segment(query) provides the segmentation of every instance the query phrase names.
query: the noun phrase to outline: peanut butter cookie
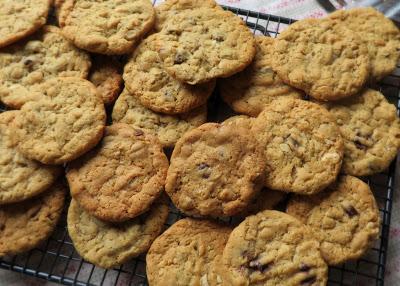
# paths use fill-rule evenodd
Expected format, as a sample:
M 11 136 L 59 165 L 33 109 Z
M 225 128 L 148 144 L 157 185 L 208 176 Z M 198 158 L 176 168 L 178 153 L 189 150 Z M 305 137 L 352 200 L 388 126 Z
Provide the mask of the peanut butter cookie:
M 119 224 L 106 222 L 99 220 L 87 213 L 73 198 L 69 207 L 67 221 L 69 234 L 76 250 L 84 259 L 102 268 L 112 268 L 118 266 L 139 255 L 147 251 L 153 241 L 161 232 L 168 215 L 168 206 L 165 198 L 155 202 L 148 212 L 138 217 Z
M 156 51 L 155 44 L 158 35 L 154 34 L 144 40 L 137 48 L 125 67 L 124 74 L 125 85 L 132 95 L 136 96 L 144 106 L 156 112 L 171 114 L 178 114 L 187 112 L 206 103 L 215 86 L 215 80 L 207 83 L 201 84 L 195 86 L 179 82 L 170 76 L 164 69 L 163 63 Z
M 72 197 L 90 214 L 102 220 L 119 222 L 135 217 L 147 211 L 152 203 L 163 192 L 168 166 L 168 161 L 157 138 L 140 129 L 136 129 L 125 124 L 119 123 L 106 127 L 103 139 L 93 150 L 68 165 L 67 175 Z
M 209 81 L 219 77 L 227 77 L 244 69 L 251 63 L 256 51 L 254 38 L 251 32 L 242 20 L 231 12 L 213 8 L 199 8 L 192 10 L 185 10 L 169 18 L 164 24 L 163 28 L 160 33 L 157 43 L 157 48 L 160 56 L 164 63 L 166 71 L 173 77 L 181 81 L 191 84 L 197 84 Z
M 147 32 L 151 30 L 155 20 L 155 13 L 152 4 L 150 0 L 121 0 L 117 1 L 113 0 L 65 0 L 58 4 L 59 8 L 58 17 L 60 26 L 64 35 L 78 47 L 91 52 L 103 54 L 125 54 L 131 52 L 134 47 Z
M 60 217 L 63 209 L 66 190 L 64 186 L 60 183 L 56 183 L 47 191 L 39 196 L 22 202 L 0 206 L 0 256 L 13 255 L 21 253 L 32 249 L 36 247 L 42 242 L 48 238 L 55 228 Z
M 115 103 L 112 115 L 113 122 L 125 123 L 135 128 L 139 128 L 152 133 L 157 136 L 163 147 L 173 147 L 179 138 L 186 132 L 206 122 L 207 118 L 207 107 L 203 106 L 196 108 L 196 109 L 185 114 L 177 115 L 167 115 L 155 112 L 143 106 L 137 98 L 124 89 L 124 90 Z
M 10 126 L 18 111 L 7 111 L 0 114 L 0 204 L 13 203 L 25 200 L 46 190 L 53 184 L 61 172 L 61 168 L 54 166 L 47 166 L 33 160 L 28 159 L 17 151 L 16 147 L 19 144 L 13 140 L 10 133 L 14 131 Z
M 68 77 L 64 78 L 57 78 L 49 80 L 38 88 L 40 95 L 36 101 L 31 101 L 23 105 L 23 106 L 13 122 L 13 128 L 15 128 L 15 137 L 18 142 L 18 149 L 24 156 L 36 160 L 45 164 L 62 164 L 77 158 L 94 147 L 102 139 L 106 116 L 103 103 L 97 94 L 96 88 L 88 81 L 77 78 Z
M 272 69 L 271 65 L 273 49 L 273 43 L 278 40 L 264 36 L 256 36 L 257 50 L 256 55 L 251 65 L 241 72 L 228 78 L 219 80 L 219 90 L 224 101 L 236 112 L 245 114 L 256 117 L 263 109 L 267 105 L 273 100 L 279 97 L 286 97 L 302 99 L 302 92 L 284 83 Z
M 48 80 L 57 77 L 73 77 L 86 78 L 91 64 L 89 56 L 84 52 L 76 48 L 61 35 L 59 28 L 52 26 L 45 26 L 41 30 L 25 40 L 0 50 L 0 101 L 9 106 L 16 109 L 20 108 L 26 102 L 32 100 L 37 100 L 38 93 L 32 89 Z
M 326 262 L 330 265 L 336 265 L 351 260 L 359 259 L 373 244 L 379 238 L 379 211 L 374 197 L 368 185 L 357 178 L 350 176 L 344 176 L 339 178 L 338 182 L 331 186 L 326 190 L 319 194 L 308 196 L 304 196 L 294 195 L 289 201 L 287 208 L 287 212 L 300 220 L 311 228 L 314 236 L 321 244 L 321 253 Z
M 176 207 L 186 214 L 197 216 L 229 216 L 237 214 L 244 210 L 261 189 L 264 180 L 265 164 L 261 147 L 257 142 L 248 128 L 239 124 L 229 124 L 207 123 L 186 133 L 177 143 L 171 157 L 165 188 L 167 193 L 171 198 Z
M 253 124 L 253 132 L 256 138 L 264 148 L 264 159 L 266 163 L 266 178 L 265 183 L 266 187 L 277 190 L 307 194 L 317 193 L 335 181 L 341 167 L 344 149 L 338 126 L 336 124 L 334 119 L 327 110 L 314 103 L 297 99 L 281 98 L 275 100 L 269 105 L 264 110 L 255 120 Z
M 294 23 L 279 35 L 274 47 L 272 58 L 272 66 L 282 80 L 288 84 L 303 90 L 308 94 L 318 100 L 328 101 L 335 100 L 353 95 L 360 91 L 366 81 L 369 77 L 370 65 L 367 47 L 362 42 L 359 36 L 345 26 L 334 25 L 334 21 L 329 19 L 306 19 Z
M 150 286 L 172 286 L 217 285 L 217 278 L 213 268 L 213 263 L 221 256 L 230 232 L 231 228 L 209 221 L 186 218 L 178 221 L 174 224 L 153 242 L 146 257 L 147 267 L 147 275 Z
M 319 242 L 313 236 L 311 231 L 306 226 L 296 219 L 282 212 L 268 210 L 246 218 L 239 226 L 234 229 L 230 235 L 222 256 L 222 264 L 219 269 L 223 269 L 221 273 L 224 281 L 229 282 L 225 284 L 233 286 L 240 285 L 264 285 L 271 286 L 276 285 L 295 286 L 302 285 L 325 286 L 327 282 L 328 268 L 321 256 Z

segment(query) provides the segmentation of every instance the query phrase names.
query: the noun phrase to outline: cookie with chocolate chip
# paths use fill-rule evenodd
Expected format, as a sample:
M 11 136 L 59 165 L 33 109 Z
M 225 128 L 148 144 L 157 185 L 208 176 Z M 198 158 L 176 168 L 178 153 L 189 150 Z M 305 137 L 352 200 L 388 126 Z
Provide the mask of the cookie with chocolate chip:
M 291 198 L 288 203 L 287 212 L 300 220 L 311 228 L 313 234 L 321 244 L 321 253 L 326 262 L 330 265 L 336 265 L 351 260 L 359 259 L 373 244 L 379 238 L 379 211 L 374 197 L 368 185 L 356 177 L 348 176 L 344 176 L 339 178 L 338 182 L 331 186 L 323 192 L 319 194 L 310 196 L 302 196 L 296 195 Z
M 222 263 L 217 269 L 217 273 L 222 276 L 222 280 L 228 285 L 236 286 L 241 285 L 278 285 L 293 286 L 303 285 L 324 286 L 327 282 L 328 268 L 320 253 L 319 244 L 308 227 L 295 218 L 282 212 L 267 210 L 248 217 L 234 229 L 230 235 L 222 256 Z
M 336 121 L 344 141 L 345 149 L 342 170 L 345 174 L 356 176 L 366 176 L 381 172 L 388 168 L 390 164 L 396 156 L 400 146 L 400 121 L 397 115 L 396 106 L 390 104 L 383 94 L 378 91 L 370 89 L 367 89 L 359 95 L 350 98 L 332 103 L 328 103 L 324 104 Z

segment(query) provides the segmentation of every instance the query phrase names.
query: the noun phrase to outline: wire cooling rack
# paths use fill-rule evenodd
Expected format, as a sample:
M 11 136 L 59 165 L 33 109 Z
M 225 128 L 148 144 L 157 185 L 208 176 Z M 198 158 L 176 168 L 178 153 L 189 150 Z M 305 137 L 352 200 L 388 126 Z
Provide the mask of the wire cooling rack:
M 24 254 L 12 257 L 5 257 L 0 260 L 0 268 L 6 269 L 55 282 L 67 285 L 126 285 L 147 286 L 145 268 L 145 256 L 143 255 L 117 268 L 110 270 L 105 270 L 86 262 L 77 254 L 69 237 L 66 227 L 66 220 L 67 204 L 56 230 L 50 238 L 39 247 Z M 348 263 L 335 267 L 330 267 L 328 285 L 355 285 L 359 286 L 384 285 L 384 278 L 389 236 L 389 230 L 393 200 L 395 169 L 395 160 L 386 172 L 367 178 L 363 178 L 373 190 L 379 206 L 382 224 L 380 238 L 365 256 L 357 261 Z M 223 7 L 239 15 L 255 33 L 274 37 L 294 20 L 291 19 L 239 9 L 228 7 Z M 379 90 L 400 110 L 400 70 L 399 66 L 394 74 L 384 79 L 383 82 L 372 87 Z M 209 108 L 210 120 L 220 120 L 229 113 L 216 93 L 210 100 Z M 172 207 L 166 226 L 166 228 L 182 217 L 180 213 Z M 0 112 L 4 111 L 4 107 L 0 107 Z

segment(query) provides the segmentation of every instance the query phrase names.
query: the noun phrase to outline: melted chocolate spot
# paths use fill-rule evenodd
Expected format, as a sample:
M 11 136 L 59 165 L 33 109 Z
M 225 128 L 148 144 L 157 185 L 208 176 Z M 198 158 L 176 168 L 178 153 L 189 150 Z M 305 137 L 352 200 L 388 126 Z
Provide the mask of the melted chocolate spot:
M 349 206 L 344 208 L 345 212 L 350 216 L 348 217 L 352 217 L 358 214 L 358 212 L 353 206 Z
M 176 54 L 174 61 L 174 64 L 181 64 L 187 60 L 185 56 L 181 54 Z
M 211 167 L 209 165 L 205 163 L 202 163 L 198 165 L 198 169 L 201 170 Z
M 304 279 L 301 281 L 301 285 L 305 285 L 309 286 L 315 283 L 316 281 L 316 276 L 312 276 L 308 277 Z
M 260 261 L 254 260 L 249 262 L 249 268 L 255 271 L 264 272 L 270 268 L 271 264 L 272 263 L 262 264 Z
M 23 64 L 26 66 L 28 66 L 32 64 L 34 62 L 32 60 L 28 59 L 27 59 L 23 61 Z
M 308 272 L 311 268 L 310 266 L 304 263 L 301 263 L 300 268 L 299 267 L 300 271 L 304 272 Z
M 362 143 L 357 140 L 355 140 L 354 143 L 358 149 L 362 150 L 366 150 L 367 148 L 368 147 L 362 144 Z

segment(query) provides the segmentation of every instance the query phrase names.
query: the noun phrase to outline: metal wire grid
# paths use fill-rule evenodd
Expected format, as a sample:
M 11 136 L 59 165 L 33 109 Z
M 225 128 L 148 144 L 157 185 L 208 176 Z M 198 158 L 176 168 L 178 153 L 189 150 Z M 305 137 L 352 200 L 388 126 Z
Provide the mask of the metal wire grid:
M 0 258 L 0 268 L 6 269 L 68 285 L 129 285 L 142 286 L 147 285 L 145 270 L 145 256 L 143 255 L 117 268 L 110 270 L 104 270 L 82 260 L 75 250 L 66 230 L 66 207 L 58 224 L 55 231 L 49 239 L 39 247 L 24 254 L 12 257 L 6 257 Z M 373 190 L 379 206 L 382 224 L 380 237 L 371 250 L 361 259 L 335 267 L 330 267 L 328 285 L 357 285 L 361 286 L 374 285 L 384 285 L 384 278 L 389 236 L 389 231 L 392 207 L 394 187 L 394 180 L 396 172 L 396 159 L 386 172 L 364 179 Z M 273 37 L 277 36 L 282 29 L 294 21 L 290 19 L 281 17 L 228 7 L 224 7 L 242 18 L 255 34 L 262 34 Z M 393 103 L 397 106 L 398 114 L 400 109 L 400 66 L 394 74 L 384 79 L 382 83 L 373 87 L 379 90 Z M 226 114 L 226 107 L 216 94 L 210 99 L 210 120 L 218 120 L 220 113 Z M 168 227 L 183 216 L 179 213 L 172 205 L 166 226 Z M 0 105 L 0 112 L 4 111 L 5 107 Z

